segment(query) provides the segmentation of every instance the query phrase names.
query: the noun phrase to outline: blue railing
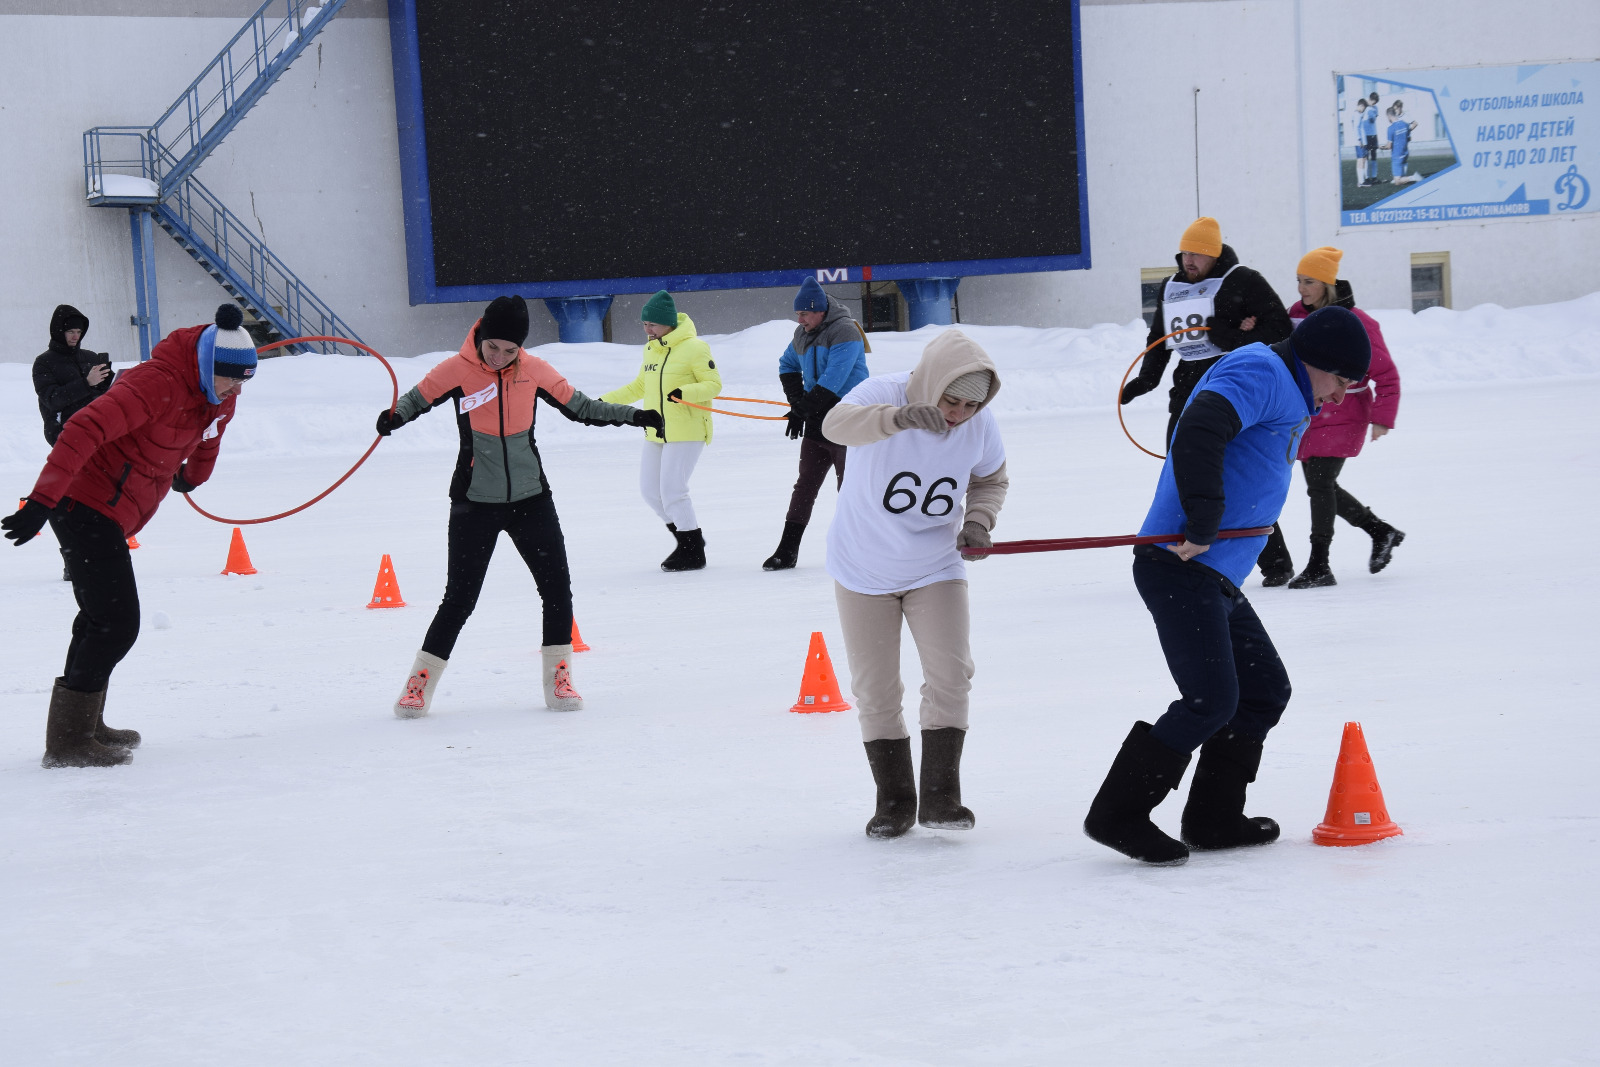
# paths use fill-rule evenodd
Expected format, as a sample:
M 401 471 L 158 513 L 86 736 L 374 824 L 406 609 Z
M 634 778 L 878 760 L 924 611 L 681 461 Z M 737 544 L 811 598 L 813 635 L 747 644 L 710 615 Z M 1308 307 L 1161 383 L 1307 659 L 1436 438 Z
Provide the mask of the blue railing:
M 213 268 L 224 274 L 256 313 L 285 337 L 327 335 L 358 339 L 349 326 L 311 290 L 237 217 L 196 179 L 191 178 L 156 208 L 159 219 L 189 242 Z M 321 345 L 323 351 L 335 351 L 331 345 Z
M 328 23 L 347 0 L 266 0 L 158 121 L 148 127 L 96 127 L 85 134 L 85 195 L 97 203 L 139 203 L 106 194 L 110 166 L 156 183 L 161 198 L 167 196 L 186 180 L 302 51 L 311 37 Z M 110 159 L 101 141 L 140 136 L 145 145 L 135 154 L 123 147 Z

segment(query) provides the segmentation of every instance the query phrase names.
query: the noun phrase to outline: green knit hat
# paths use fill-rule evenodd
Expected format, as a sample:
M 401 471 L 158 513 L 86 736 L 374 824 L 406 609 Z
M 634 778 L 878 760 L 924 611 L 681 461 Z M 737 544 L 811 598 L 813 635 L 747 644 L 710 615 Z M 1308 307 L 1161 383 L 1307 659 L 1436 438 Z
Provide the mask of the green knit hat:
M 677 311 L 673 297 L 665 290 L 661 290 L 652 296 L 643 307 L 640 321 L 673 327 L 678 325 Z

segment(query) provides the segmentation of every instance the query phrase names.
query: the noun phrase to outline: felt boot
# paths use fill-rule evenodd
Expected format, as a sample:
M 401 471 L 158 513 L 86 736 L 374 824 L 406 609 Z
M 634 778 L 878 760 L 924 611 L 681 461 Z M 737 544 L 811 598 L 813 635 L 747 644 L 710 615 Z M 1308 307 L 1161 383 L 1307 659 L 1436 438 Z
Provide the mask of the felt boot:
M 52 690 L 47 723 L 46 750 L 40 765 L 47 769 L 74 767 L 97 767 L 121 765 L 130 762 L 132 757 L 128 749 L 107 747 L 94 739 L 94 732 L 105 693 L 86 693 L 68 689 L 58 680 Z
M 423 651 L 419 651 L 401 696 L 394 705 L 394 712 L 397 717 L 405 719 L 421 718 L 431 711 L 433 695 L 439 678 L 449 661 Z
M 1371 532 L 1372 540 L 1372 548 L 1369 560 L 1369 572 L 1374 574 L 1384 569 L 1389 563 L 1394 549 L 1402 543 L 1405 537 L 1403 532 L 1386 523 L 1381 523 L 1378 529 Z
M 967 830 L 975 826 L 975 815 L 961 804 L 959 769 L 966 731 L 953 728 L 923 729 L 918 822 L 923 826 L 939 829 Z
M 705 544 L 702 530 L 698 528 L 690 531 L 675 530 L 673 535 L 677 538 L 678 546 L 660 565 L 663 571 L 673 572 L 703 569 L 706 565 Z
M 797 565 L 799 548 L 806 528 L 805 523 L 786 522 L 777 550 L 762 565 L 764 570 L 769 571 L 792 569 Z
M 541 647 L 543 689 L 546 708 L 557 711 L 577 711 L 583 709 L 583 699 L 573 686 L 571 673 L 572 645 L 568 644 Z
M 129 749 L 137 748 L 141 744 L 142 737 L 137 731 L 129 729 L 117 729 L 106 726 L 103 720 L 103 711 L 106 695 L 103 690 L 98 696 L 94 739 L 101 744 L 110 747 L 119 747 Z M 56 683 L 60 684 L 63 680 L 58 678 Z
M 908 738 L 865 741 L 865 748 L 877 790 L 876 809 L 866 828 L 867 836 L 881 839 L 896 838 L 908 832 L 916 821 L 918 798 Z
M 1171 750 L 1149 735 L 1150 723 L 1136 722 L 1122 745 L 1085 818 L 1084 832 L 1092 839 L 1137 860 L 1154 865 L 1180 865 L 1187 861 L 1189 849 L 1154 826 L 1149 814 L 1179 785 L 1191 755 Z
M 1181 823 L 1181 835 L 1184 842 L 1195 850 L 1214 850 L 1267 844 L 1277 840 L 1280 831 L 1278 824 L 1270 818 L 1244 816 L 1247 786 L 1255 780 L 1262 754 L 1263 742 L 1245 737 L 1225 727 L 1201 747 Z
M 1335 586 L 1337 581 L 1329 566 L 1329 546 L 1325 543 L 1313 542 L 1311 556 L 1304 570 L 1287 584 L 1289 589 L 1302 589 Z

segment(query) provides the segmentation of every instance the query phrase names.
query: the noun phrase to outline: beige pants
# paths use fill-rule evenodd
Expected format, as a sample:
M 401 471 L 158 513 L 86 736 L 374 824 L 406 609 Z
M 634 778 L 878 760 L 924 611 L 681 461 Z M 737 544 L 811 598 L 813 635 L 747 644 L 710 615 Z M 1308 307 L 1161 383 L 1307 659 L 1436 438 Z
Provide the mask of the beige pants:
M 923 729 L 968 728 L 968 700 L 974 668 L 969 645 L 970 624 L 967 581 L 952 579 L 900 593 L 872 595 L 858 593 L 834 584 L 863 741 L 906 738 L 908 734 L 902 715 L 904 688 L 899 667 L 902 619 L 908 624 L 920 658 L 924 680 L 921 691 L 920 724 Z

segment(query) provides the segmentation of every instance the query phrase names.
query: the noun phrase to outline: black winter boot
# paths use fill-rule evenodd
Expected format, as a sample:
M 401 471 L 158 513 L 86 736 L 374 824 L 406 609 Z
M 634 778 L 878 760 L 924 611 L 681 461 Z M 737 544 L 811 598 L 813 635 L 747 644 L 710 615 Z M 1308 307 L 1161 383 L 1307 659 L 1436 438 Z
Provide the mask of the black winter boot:
M 867 836 L 884 839 L 895 838 L 907 833 L 916 821 L 918 797 L 912 763 L 909 738 L 868 741 L 864 745 L 877 789 L 876 810 L 866 827 Z
M 1173 751 L 1149 735 L 1150 723 L 1136 722 L 1123 744 L 1093 802 L 1084 824 L 1084 832 L 1092 839 L 1140 861 L 1154 865 L 1181 865 L 1188 859 L 1188 848 L 1156 827 L 1148 816 L 1179 784 L 1191 755 Z
M 1263 742 L 1245 737 L 1225 727 L 1201 747 L 1188 800 L 1182 815 L 1181 832 L 1183 841 L 1195 850 L 1214 850 L 1268 844 L 1278 839 L 1280 830 L 1276 821 L 1266 817 L 1248 817 L 1243 814 L 1247 786 L 1255 780 L 1262 754 Z
M 939 829 L 967 830 L 975 826 L 975 815 L 961 804 L 959 769 L 966 731 L 954 727 L 922 730 L 920 798 L 918 821 L 923 826 Z
M 1403 532 L 1386 523 L 1381 523 L 1379 528 L 1372 532 L 1372 548 L 1369 560 L 1369 572 L 1374 574 L 1384 569 L 1389 563 L 1394 549 L 1402 543 L 1405 537 Z
M 1311 555 L 1305 569 L 1288 584 L 1289 589 L 1302 589 L 1335 586 L 1337 581 L 1330 568 L 1328 560 L 1329 546 L 1323 543 L 1313 543 Z
M 102 745 L 110 747 L 119 747 L 129 749 L 137 748 L 141 744 L 142 737 L 137 731 L 129 729 L 116 729 L 105 725 L 103 721 L 103 710 L 107 693 L 103 690 L 98 696 L 96 720 L 94 739 Z M 58 679 L 58 684 L 63 679 Z
M 806 528 L 806 524 L 786 521 L 779 545 L 774 553 L 762 565 L 764 570 L 769 571 L 792 569 L 797 565 L 799 547 Z
M 1266 543 L 1258 557 L 1257 564 L 1263 575 L 1262 585 L 1267 588 L 1278 587 L 1287 584 L 1294 574 L 1292 559 L 1280 527 L 1275 523 Z
M 47 726 L 46 752 L 40 764 L 45 768 L 114 766 L 130 762 L 132 757 L 128 749 L 106 747 L 94 739 L 94 732 L 104 697 L 103 693 L 86 693 L 68 689 L 58 682 L 52 690 Z
M 702 529 L 698 529 L 688 531 L 674 530 L 678 543 L 677 547 L 660 565 L 662 570 L 672 572 L 704 569 L 706 565 L 705 545 Z

